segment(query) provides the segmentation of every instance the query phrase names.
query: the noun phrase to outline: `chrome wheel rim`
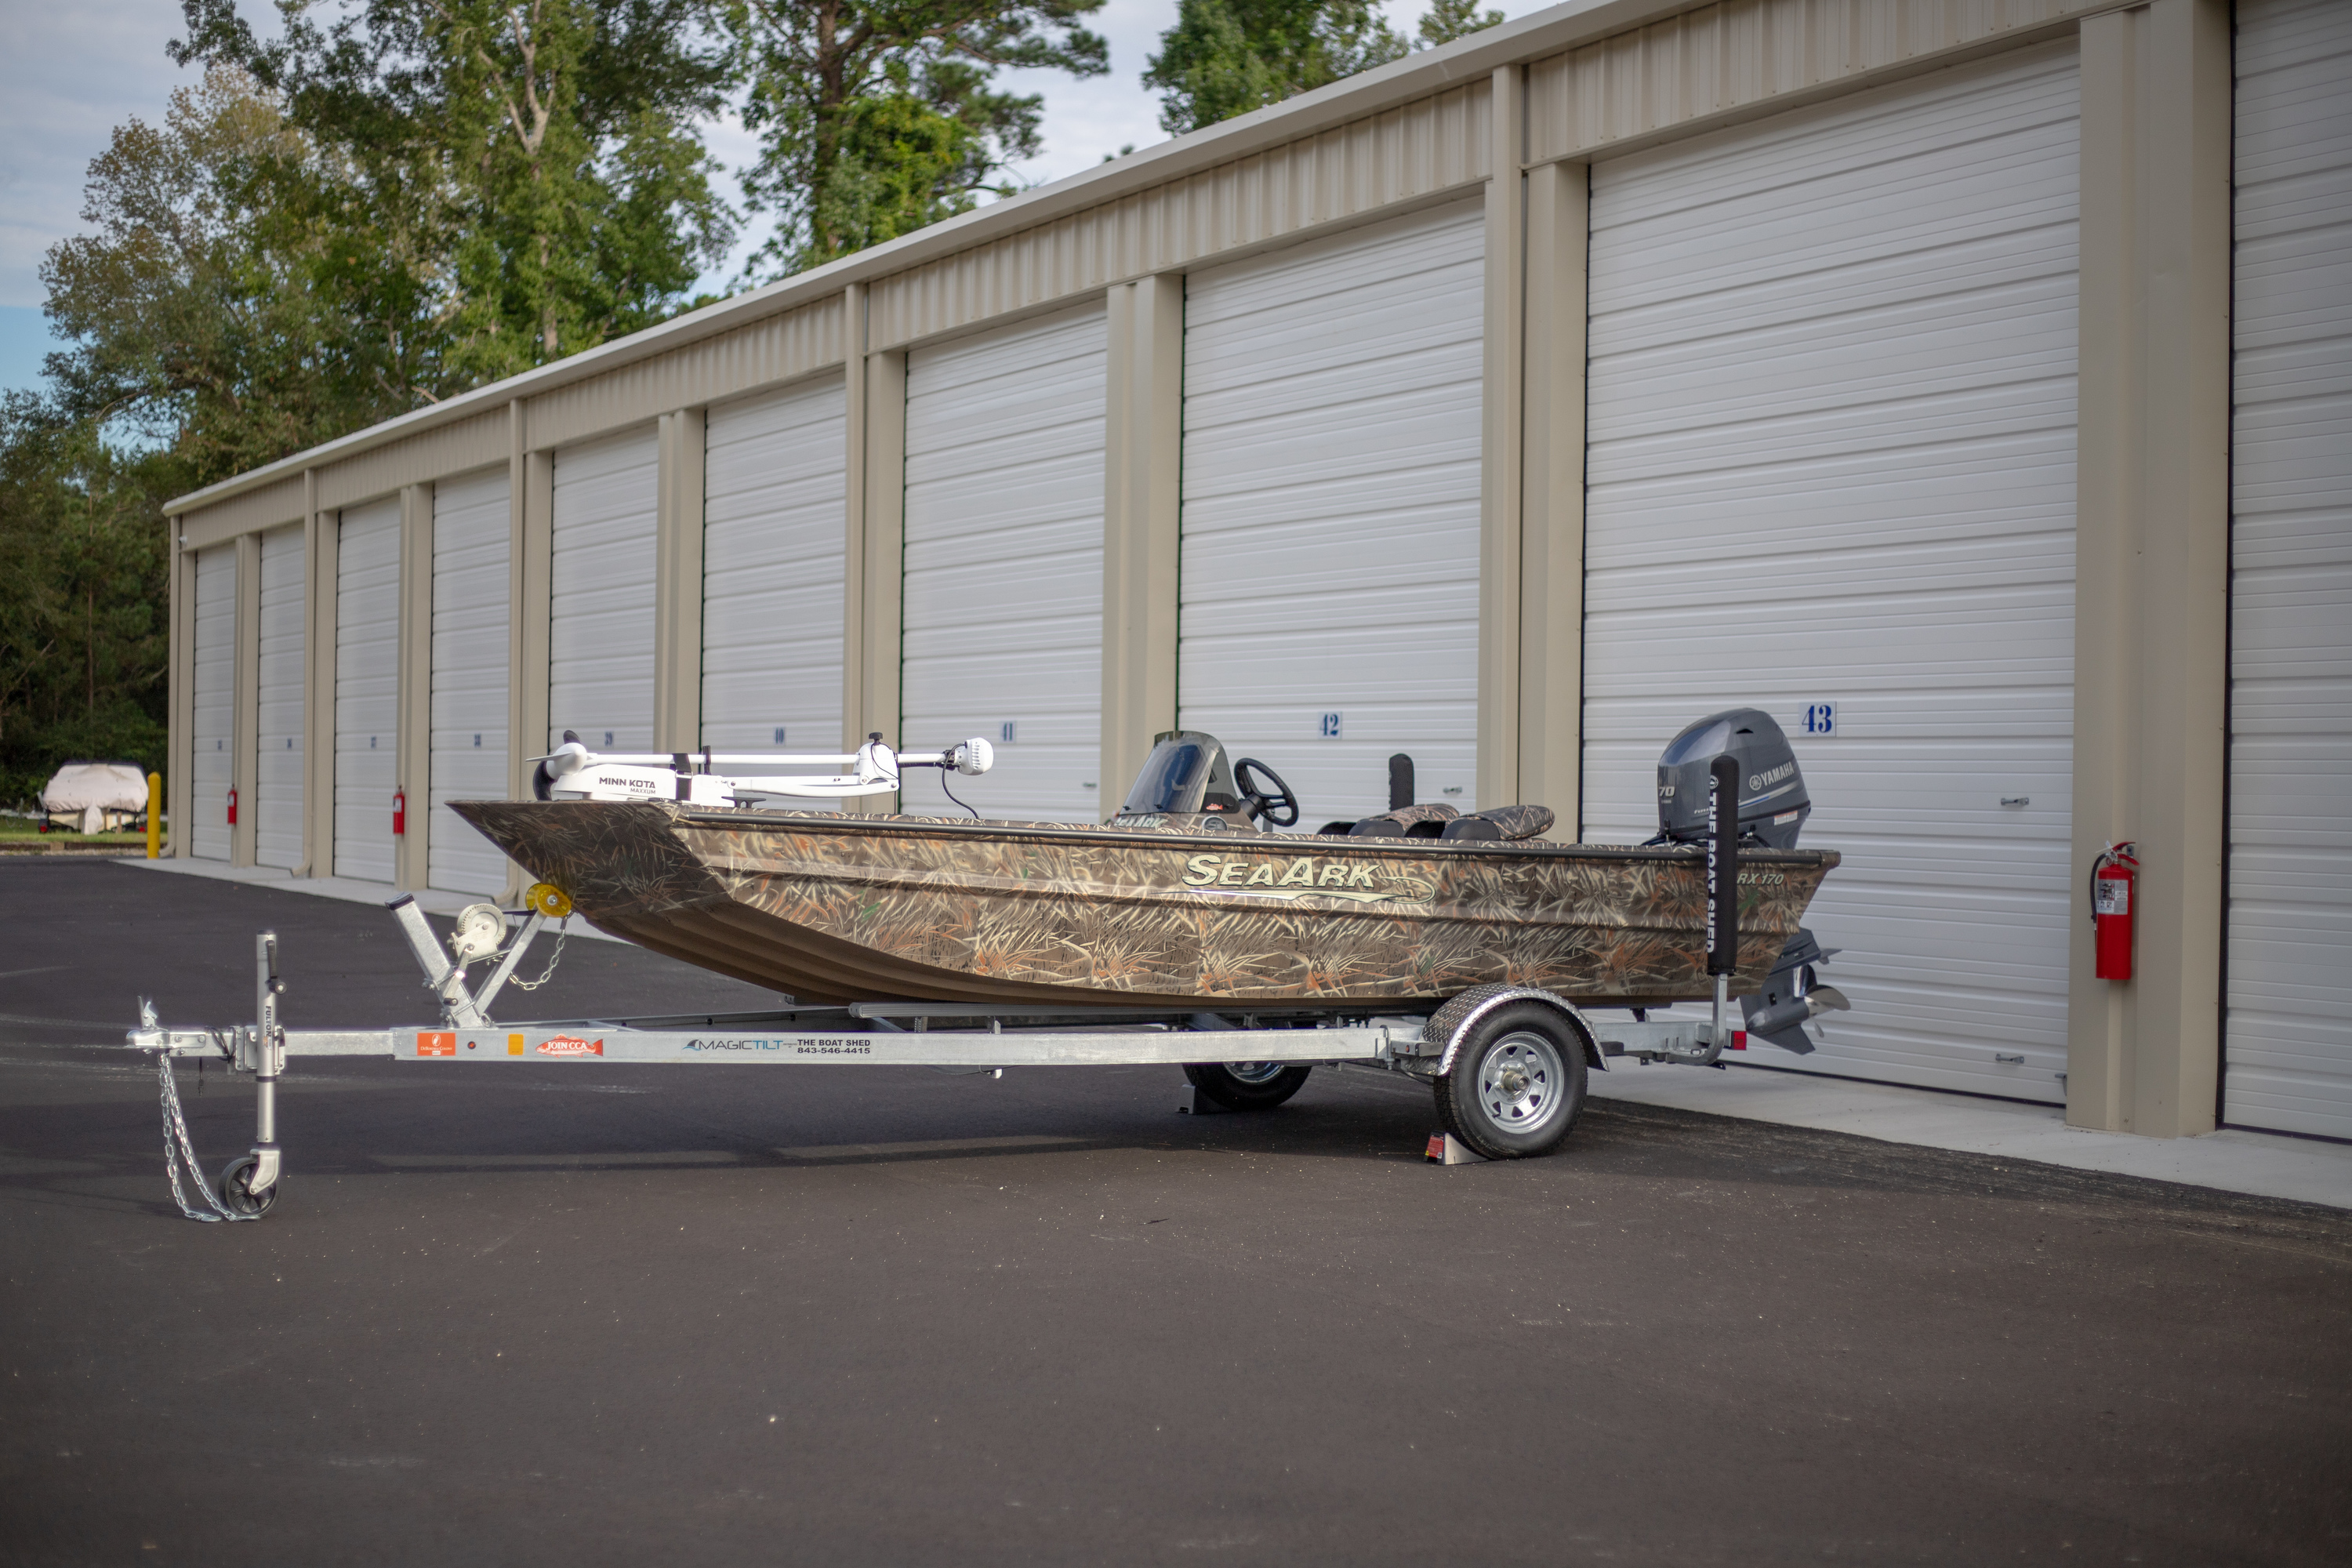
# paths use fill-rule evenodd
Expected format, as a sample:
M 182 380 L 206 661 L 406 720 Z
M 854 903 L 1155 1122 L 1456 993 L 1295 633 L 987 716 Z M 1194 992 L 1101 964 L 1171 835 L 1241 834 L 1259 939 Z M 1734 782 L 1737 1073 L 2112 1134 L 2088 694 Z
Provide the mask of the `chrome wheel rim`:
M 1270 1083 L 1281 1076 L 1289 1064 L 1282 1062 L 1237 1062 L 1224 1064 L 1224 1070 L 1238 1082 L 1253 1086 L 1259 1086 Z
M 1569 1074 L 1558 1047 L 1540 1035 L 1522 1031 L 1507 1035 L 1484 1055 L 1477 1069 L 1477 1104 L 1488 1121 L 1501 1131 L 1522 1135 L 1540 1131 L 1561 1113 L 1567 1096 Z

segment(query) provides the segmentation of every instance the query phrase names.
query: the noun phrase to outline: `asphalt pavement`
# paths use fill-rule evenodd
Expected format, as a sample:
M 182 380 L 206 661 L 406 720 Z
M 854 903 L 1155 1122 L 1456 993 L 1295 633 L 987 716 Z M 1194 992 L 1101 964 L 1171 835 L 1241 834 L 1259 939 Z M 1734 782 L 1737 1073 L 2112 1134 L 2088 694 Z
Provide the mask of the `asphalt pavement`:
M 1559 1155 L 1441 1169 L 1419 1158 L 1433 1122 L 1425 1091 L 1370 1074 L 1319 1072 L 1288 1107 L 1258 1116 L 1178 1117 L 1173 1068 L 1036 1069 L 990 1079 L 881 1068 L 296 1061 L 281 1092 L 284 1195 L 261 1223 L 199 1226 L 179 1217 L 163 1180 L 154 1065 L 110 1047 L 150 994 L 168 1024 L 231 1023 L 250 1015 L 252 932 L 281 933 L 292 1026 L 416 1023 L 427 1001 L 390 917 L 366 907 L 110 865 L 33 858 L 0 867 L 0 1563 L 2345 1563 L 2352 1551 L 2352 1216 L 2329 1210 L 1633 1104 L 1596 1101 Z M 572 942 L 554 979 L 512 1018 L 759 1006 L 766 994 L 614 942 Z M 250 1082 L 179 1069 L 193 1139 L 215 1168 L 251 1140 Z

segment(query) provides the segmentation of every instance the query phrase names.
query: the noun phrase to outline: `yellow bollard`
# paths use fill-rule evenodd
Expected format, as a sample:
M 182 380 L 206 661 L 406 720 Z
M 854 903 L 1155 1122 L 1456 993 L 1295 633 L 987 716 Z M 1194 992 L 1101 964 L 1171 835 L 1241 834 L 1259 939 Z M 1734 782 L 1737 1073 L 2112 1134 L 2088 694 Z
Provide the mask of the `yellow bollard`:
M 163 776 L 158 773 L 150 773 L 147 776 L 148 795 L 146 819 L 146 859 L 161 858 L 163 805 Z

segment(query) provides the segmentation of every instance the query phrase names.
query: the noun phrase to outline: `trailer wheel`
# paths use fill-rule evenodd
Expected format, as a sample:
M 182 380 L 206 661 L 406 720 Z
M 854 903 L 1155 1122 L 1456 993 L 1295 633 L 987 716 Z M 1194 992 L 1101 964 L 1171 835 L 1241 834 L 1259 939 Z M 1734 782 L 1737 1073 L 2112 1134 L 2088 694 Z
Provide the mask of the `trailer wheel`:
M 1569 1135 L 1580 1115 L 1586 1098 L 1587 1068 L 1581 1044 L 1571 1026 L 1550 1007 L 1524 1001 L 1499 1008 L 1478 1022 L 1463 1042 L 1452 1071 L 1433 1083 L 1439 1122 L 1456 1138 L 1490 1160 L 1528 1157 L 1549 1153 Z
M 1237 1062 L 1219 1064 L 1185 1064 L 1183 1070 L 1190 1083 L 1215 1102 L 1235 1111 L 1272 1110 L 1294 1096 L 1308 1079 L 1311 1066 L 1293 1066 L 1276 1062 Z
M 267 1214 L 273 1205 L 282 1185 L 282 1179 L 259 1194 L 254 1194 L 247 1184 L 257 1161 L 248 1153 L 232 1162 L 224 1168 L 217 1183 L 217 1192 L 224 1205 L 235 1213 L 257 1216 Z

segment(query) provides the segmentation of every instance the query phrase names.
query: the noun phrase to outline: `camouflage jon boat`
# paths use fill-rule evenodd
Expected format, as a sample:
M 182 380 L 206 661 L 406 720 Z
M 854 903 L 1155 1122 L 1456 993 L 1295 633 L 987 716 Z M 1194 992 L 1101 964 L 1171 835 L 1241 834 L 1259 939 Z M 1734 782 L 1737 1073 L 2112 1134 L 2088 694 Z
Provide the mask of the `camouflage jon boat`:
M 456 803 L 454 809 L 601 930 L 656 952 L 821 1005 L 886 999 L 1018 1005 L 1376 1004 L 1417 1010 L 1487 981 L 1538 985 L 1577 1001 L 1643 1006 L 1709 995 L 1703 850 L 1686 843 L 1630 847 L 1409 835 L 1258 833 L 1190 813 L 1088 826 L 698 806 L 661 799 Z M 1738 994 L 1757 991 L 1789 942 L 1835 853 L 1758 847 L 1741 853 Z

